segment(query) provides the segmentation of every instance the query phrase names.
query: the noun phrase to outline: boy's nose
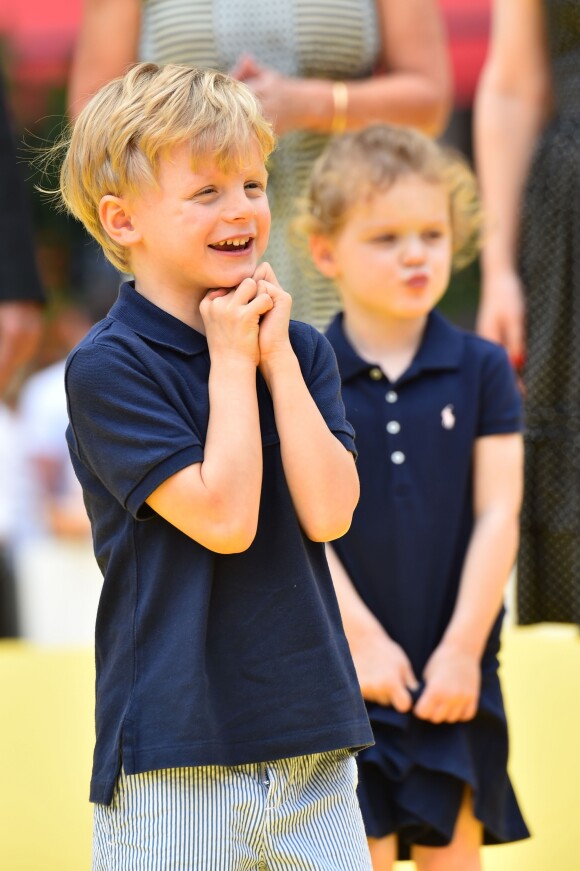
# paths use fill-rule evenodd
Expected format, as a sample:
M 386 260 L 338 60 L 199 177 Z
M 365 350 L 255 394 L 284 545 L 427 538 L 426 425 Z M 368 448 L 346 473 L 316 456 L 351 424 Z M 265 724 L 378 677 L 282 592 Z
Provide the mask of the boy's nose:
M 240 191 L 232 192 L 227 198 L 224 204 L 224 217 L 230 221 L 244 221 L 254 212 L 254 208 L 245 191 Z

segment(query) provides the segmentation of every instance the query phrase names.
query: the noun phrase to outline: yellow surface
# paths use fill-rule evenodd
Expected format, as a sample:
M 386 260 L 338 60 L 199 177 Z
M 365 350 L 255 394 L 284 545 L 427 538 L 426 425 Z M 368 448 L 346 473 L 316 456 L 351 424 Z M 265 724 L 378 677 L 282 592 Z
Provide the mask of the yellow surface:
M 88 795 L 93 737 L 93 653 L 89 650 L 59 652 L 6 641 L 0 643 L 0 701 L 2 714 L 0 720 L 0 870 L 6 871 L 90 871 L 92 813 Z
M 45 650 L 16 642 L 0 642 L 0 688 L 2 707 L 0 727 L 0 871 L 90 871 L 92 812 L 87 800 L 93 737 L 93 656 L 90 650 L 70 651 Z M 580 639 L 572 627 L 508 628 L 503 651 L 503 682 L 512 736 L 511 774 L 526 817 L 535 836 L 527 843 L 484 849 L 484 871 L 580 871 Z M 411 863 L 398 863 L 397 871 L 412 869 Z

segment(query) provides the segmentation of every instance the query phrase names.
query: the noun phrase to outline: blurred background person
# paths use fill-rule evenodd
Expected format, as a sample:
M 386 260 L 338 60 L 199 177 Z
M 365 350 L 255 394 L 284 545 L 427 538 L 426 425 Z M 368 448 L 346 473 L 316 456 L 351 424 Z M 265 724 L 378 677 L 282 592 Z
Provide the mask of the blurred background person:
M 526 456 L 525 493 L 518 571 L 518 614 L 520 623 L 555 622 L 580 623 L 580 418 L 578 407 L 580 380 L 580 5 L 577 0 L 495 0 L 490 51 L 481 79 L 476 104 L 476 154 L 488 227 L 482 261 L 483 283 L 478 325 L 481 334 L 504 344 L 516 368 L 522 368 L 526 402 Z
M 68 423 L 64 382 L 65 356 L 87 332 L 94 320 L 89 311 L 79 303 L 65 302 L 52 306 L 43 350 L 47 358 L 58 355 L 58 359 L 47 363 L 27 379 L 20 393 L 15 414 L 21 466 L 18 491 L 14 501 L 16 516 L 13 532 L 19 636 L 42 644 L 61 645 L 89 645 L 93 643 L 95 618 L 102 579 L 94 559 L 89 521 L 82 497 L 82 490 L 73 470 L 64 433 Z
M 19 168 L 5 96 L 3 82 L 0 78 L 0 396 L 5 393 L 17 373 L 34 355 L 42 329 L 42 304 L 44 295 L 36 263 L 32 227 Z
M 303 190 L 312 164 L 323 149 L 329 135 L 377 121 L 411 125 L 435 136 L 443 130 L 450 105 L 450 74 L 443 23 L 437 0 L 317 0 L 287 0 L 281 3 L 251 0 L 85 0 L 81 26 L 69 84 L 69 110 L 73 118 L 100 85 L 125 71 L 128 65 L 139 60 L 217 68 L 243 80 L 253 89 L 281 139 L 269 165 L 268 194 L 274 222 L 267 255 L 282 286 L 294 295 L 293 317 L 324 327 L 338 306 L 334 288 L 322 279 L 310 289 L 288 247 L 287 228 L 296 196 Z
M 0 399 L 0 472 L 2 483 L 0 487 L 0 638 L 15 637 L 18 633 L 13 546 L 15 535 L 15 512 L 14 497 L 19 485 L 18 444 L 16 416 L 12 407 Z
M 13 451 L 17 443 L 13 437 L 14 423 L 11 402 L 17 379 L 34 356 L 42 330 L 42 305 L 44 293 L 36 263 L 32 226 L 16 156 L 16 152 L 5 95 L 3 82 L 0 78 L 0 431 L 0 478 L 2 482 L 0 501 L 0 636 L 13 636 L 17 633 L 16 622 L 14 580 L 11 545 L 13 522 L 12 488 L 14 459 Z

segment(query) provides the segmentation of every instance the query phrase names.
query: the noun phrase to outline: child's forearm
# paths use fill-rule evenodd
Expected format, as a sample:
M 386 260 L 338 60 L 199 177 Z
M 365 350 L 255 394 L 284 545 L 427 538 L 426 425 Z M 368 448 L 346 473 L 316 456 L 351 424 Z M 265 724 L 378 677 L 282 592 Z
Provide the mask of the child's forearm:
M 262 479 L 262 447 L 256 387 L 256 366 L 251 363 L 224 361 L 219 359 L 212 361 L 209 382 L 210 413 L 203 462 L 200 469 L 202 480 L 209 493 L 213 494 L 219 516 L 223 517 L 224 523 L 237 525 L 241 517 L 246 516 L 250 526 L 256 527 L 259 508 Z
M 352 647 L 356 647 L 359 641 L 364 644 L 372 633 L 386 635 L 385 631 L 377 619 L 360 597 L 344 567 L 331 545 L 326 544 L 326 555 L 342 617 L 345 633 Z
M 350 525 L 353 512 L 359 497 L 359 482 L 353 457 L 330 431 L 304 381 L 297 358 L 289 345 L 287 350 L 261 368 L 273 399 L 277 427 L 280 439 L 283 466 L 295 509 L 305 534 L 314 541 L 328 541 L 344 535 Z
M 482 654 L 492 626 L 501 606 L 504 589 L 516 555 L 519 537 L 519 514 L 522 496 L 523 458 L 522 438 L 517 433 L 480 438 L 476 443 L 474 454 L 474 504 L 475 524 L 464 563 L 456 606 L 441 643 L 479 658 Z
M 386 705 L 391 704 L 402 713 L 411 709 L 412 700 L 409 690 L 417 687 L 417 681 L 411 663 L 403 650 L 390 637 L 382 625 L 361 598 L 346 570 L 331 546 L 327 544 L 326 552 L 346 634 L 363 696 L 367 700 Z
M 516 555 L 519 530 L 517 516 L 507 516 L 500 512 L 491 512 L 479 519 L 474 529 L 464 564 L 459 594 L 452 618 L 443 637 L 442 643 L 479 658 L 483 653 L 488 636 L 502 604 L 505 586 Z
M 186 467 L 163 482 L 147 500 L 157 513 L 181 531 L 207 548 L 219 553 L 234 553 L 247 549 L 256 535 L 262 479 L 262 449 L 256 387 L 256 364 L 218 356 L 212 363 L 209 380 L 210 413 L 203 462 Z

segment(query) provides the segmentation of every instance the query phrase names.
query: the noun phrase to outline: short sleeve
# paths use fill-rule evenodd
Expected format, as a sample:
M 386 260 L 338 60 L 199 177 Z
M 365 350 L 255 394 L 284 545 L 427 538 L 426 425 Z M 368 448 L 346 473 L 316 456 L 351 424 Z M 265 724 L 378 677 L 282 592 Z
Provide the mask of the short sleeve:
M 172 402 L 144 364 L 125 348 L 96 343 L 78 348 L 67 362 L 65 381 L 70 425 L 67 434 L 70 450 L 78 459 L 129 512 L 140 520 L 154 513 L 144 502 L 163 481 L 181 469 L 203 460 L 202 440 L 185 406 L 180 407 L 176 399 Z
M 354 438 L 355 434 L 353 428 L 347 419 L 341 392 L 341 382 L 335 352 L 327 338 L 312 327 L 299 325 L 304 327 L 305 333 L 291 334 L 294 349 L 297 354 L 307 386 L 319 410 L 329 428 L 346 449 L 356 457 L 357 453 Z
M 488 352 L 484 360 L 482 371 L 480 415 L 477 436 L 483 436 L 518 432 L 522 430 L 522 401 L 517 385 L 515 373 L 503 348 L 486 342 Z

